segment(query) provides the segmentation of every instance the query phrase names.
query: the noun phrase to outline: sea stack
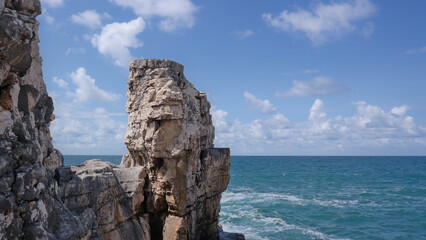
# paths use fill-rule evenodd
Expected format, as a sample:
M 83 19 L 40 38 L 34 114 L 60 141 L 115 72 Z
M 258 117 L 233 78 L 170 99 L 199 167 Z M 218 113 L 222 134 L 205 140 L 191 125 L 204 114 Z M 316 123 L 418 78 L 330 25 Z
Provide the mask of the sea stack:
M 228 148 L 213 148 L 214 129 L 209 111 L 210 105 L 206 98 L 206 94 L 195 89 L 185 78 L 182 65 L 173 61 L 152 59 L 134 60 L 130 65 L 130 73 L 127 96 L 128 100 L 126 108 L 129 114 L 128 128 L 125 140 L 129 152 L 123 159 L 122 165 L 129 167 L 143 166 L 147 173 L 145 184 L 145 201 L 143 205 L 143 211 L 149 214 L 149 221 L 153 239 L 217 239 L 219 228 L 218 224 L 221 194 L 226 188 L 229 182 L 230 152 Z

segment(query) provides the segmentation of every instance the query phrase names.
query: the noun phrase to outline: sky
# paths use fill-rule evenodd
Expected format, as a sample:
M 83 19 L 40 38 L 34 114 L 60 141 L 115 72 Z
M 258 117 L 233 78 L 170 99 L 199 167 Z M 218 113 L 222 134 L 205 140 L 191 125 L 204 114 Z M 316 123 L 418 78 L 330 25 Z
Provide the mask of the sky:
M 185 66 L 185 76 L 198 90 L 206 92 L 212 107 L 211 112 L 216 131 L 215 147 L 231 147 L 231 155 L 426 155 L 426 13 L 426 0 L 317 0 L 313 1 L 301 0 L 214 0 L 41 0 L 43 12 L 38 18 L 40 22 L 40 47 L 43 60 L 43 73 L 47 88 L 54 101 L 56 119 L 50 124 L 54 146 L 64 154 L 122 154 L 127 151 L 123 141 L 127 125 L 127 115 L 125 108 L 129 61 L 140 58 L 172 59 Z

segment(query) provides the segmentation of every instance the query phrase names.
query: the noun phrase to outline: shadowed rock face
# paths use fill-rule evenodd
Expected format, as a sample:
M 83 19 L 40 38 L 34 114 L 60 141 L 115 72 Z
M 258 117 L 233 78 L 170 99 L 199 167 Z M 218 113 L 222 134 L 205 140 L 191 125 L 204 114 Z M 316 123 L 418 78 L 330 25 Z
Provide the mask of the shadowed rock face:
M 229 181 L 229 149 L 213 149 L 214 129 L 209 111 L 210 107 L 205 94 L 197 90 L 185 78 L 182 65 L 168 60 L 143 59 L 133 61 L 130 65 L 130 75 L 128 85 L 128 96 L 127 109 L 129 115 L 128 128 L 125 140 L 129 152 L 123 160 L 122 165 L 127 166 L 141 166 L 145 167 L 147 174 L 145 194 L 144 211 L 148 213 L 153 237 L 157 239 L 216 239 L 218 231 L 218 222 L 221 194 L 226 188 Z
M 76 239 L 85 237 L 87 230 L 63 205 L 58 195 L 58 186 L 54 177 L 55 171 L 63 162 L 63 157 L 52 145 L 48 126 L 53 118 L 53 101 L 47 94 L 41 71 L 41 59 L 39 55 L 38 41 L 38 22 L 34 19 L 40 12 L 40 1 L 24 1 L 0 0 L 0 6 L 0 239 L 55 239 L 70 236 Z M 67 229 L 73 229 L 68 234 Z
M 63 158 L 60 152 L 53 147 L 49 129 L 50 122 L 54 119 L 52 99 L 48 96 L 42 76 L 38 44 L 38 23 L 35 18 L 41 12 L 39 0 L 0 0 L 0 239 L 196 239 L 217 239 L 221 192 L 225 190 L 229 181 L 229 149 L 213 149 L 214 130 L 209 112 L 210 106 L 204 93 L 199 92 L 184 78 L 182 65 L 168 60 L 135 60 L 130 66 L 130 72 L 127 109 L 129 113 L 129 124 L 125 142 L 130 152 L 123 157 L 123 164 L 119 166 L 97 160 L 90 160 L 79 166 L 63 166 Z

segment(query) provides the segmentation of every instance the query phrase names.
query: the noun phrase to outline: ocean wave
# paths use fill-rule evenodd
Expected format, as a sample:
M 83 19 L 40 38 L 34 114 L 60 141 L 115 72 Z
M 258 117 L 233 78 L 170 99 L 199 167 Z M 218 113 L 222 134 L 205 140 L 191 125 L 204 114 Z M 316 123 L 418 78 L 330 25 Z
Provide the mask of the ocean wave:
M 222 209 L 221 214 L 223 218 L 221 220 L 224 231 L 231 232 L 237 232 L 244 233 L 247 240 L 271 240 L 267 237 L 271 234 L 282 233 L 284 234 L 292 232 L 290 236 L 299 235 L 298 239 L 304 236 L 315 239 L 328 240 L 343 240 L 343 239 L 334 237 L 307 227 L 289 224 L 283 219 L 277 216 L 269 216 L 259 213 L 259 210 L 249 205 L 242 205 L 244 206 L 239 206 Z
M 270 203 L 277 203 L 282 200 L 290 202 L 293 204 L 305 206 L 308 205 L 317 205 L 327 207 L 343 208 L 349 206 L 358 205 L 358 200 L 345 200 L 333 199 L 329 200 L 315 199 L 307 199 L 297 196 L 289 194 L 277 193 L 265 193 L 253 192 L 247 190 L 243 192 L 230 192 L 230 191 L 223 193 L 221 202 L 225 204 L 232 202 L 243 203 L 263 203 L 261 202 Z

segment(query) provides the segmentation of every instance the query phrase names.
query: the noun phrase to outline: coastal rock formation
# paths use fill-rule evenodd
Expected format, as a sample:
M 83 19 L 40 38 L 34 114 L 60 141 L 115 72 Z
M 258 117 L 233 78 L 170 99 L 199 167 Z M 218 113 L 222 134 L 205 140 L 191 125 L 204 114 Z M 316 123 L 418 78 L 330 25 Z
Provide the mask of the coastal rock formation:
M 226 190 L 229 180 L 230 158 L 229 149 L 213 149 L 214 129 L 209 111 L 210 107 L 205 94 L 197 90 L 185 78 L 182 65 L 169 60 L 143 59 L 133 61 L 130 65 L 130 75 L 128 85 L 128 96 L 127 109 L 129 115 L 128 128 L 125 140 L 129 152 L 123 160 L 122 165 L 129 167 L 143 166 L 147 173 L 143 211 L 148 213 L 151 232 L 154 239 L 216 239 L 219 230 L 218 223 L 221 193 Z
M 63 166 L 63 155 L 53 147 L 49 129 L 50 122 L 54 119 L 52 99 L 48 96 L 42 76 L 38 44 L 38 24 L 35 17 L 41 13 L 39 0 L 0 0 L 0 239 L 182 239 L 218 239 L 233 235 L 219 234 L 220 229 L 218 223 L 221 193 L 225 190 L 229 181 L 230 157 L 229 149 L 213 149 L 214 129 L 209 111 L 210 106 L 204 93 L 198 91 L 184 78 L 182 65 L 168 60 L 136 60 L 131 63 L 127 106 L 129 121 L 125 142 L 130 152 L 123 157 L 122 165 L 118 166 L 98 160 L 90 160 L 78 166 Z
M 11 0 L 0 0 L 0 7 L 0 239 L 65 239 L 68 234 L 68 230 L 72 229 L 75 239 L 86 236 L 86 229 L 63 205 L 58 195 L 58 185 L 55 179 L 55 171 L 63 162 L 63 157 L 52 145 L 49 130 L 49 124 L 54 119 L 52 99 L 48 96 L 42 77 L 38 43 L 38 22 L 34 19 L 41 11 L 39 1 Z
M 150 239 L 149 226 L 139 210 L 144 197 L 143 192 L 145 173 L 142 167 L 128 168 L 121 168 L 105 163 L 90 160 L 81 166 L 63 167 L 63 158 L 60 152 L 53 147 L 49 130 L 50 121 L 54 120 L 52 99 L 48 96 L 42 76 L 38 42 L 38 23 L 35 18 L 41 12 L 39 0 L 0 0 L 0 239 L 137 239 Z
M 146 174 L 143 167 L 122 168 L 109 163 L 98 160 L 90 160 L 79 166 L 74 166 L 62 167 L 58 170 L 58 174 L 61 200 L 69 210 L 83 222 L 86 228 L 90 230 L 89 235 L 91 239 L 150 239 L 150 231 L 148 223 L 140 209 L 141 204 L 144 199 L 143 191 L 144 181 Z

